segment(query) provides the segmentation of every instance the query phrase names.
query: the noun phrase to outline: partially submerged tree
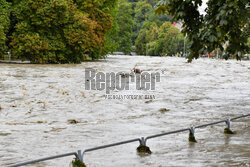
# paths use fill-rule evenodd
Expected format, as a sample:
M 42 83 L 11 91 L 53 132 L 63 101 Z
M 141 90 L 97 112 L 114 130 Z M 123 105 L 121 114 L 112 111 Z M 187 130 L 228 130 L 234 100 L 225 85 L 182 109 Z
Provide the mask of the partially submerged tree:
M 201 14 L 198 9 L 202 4 L 202 0 L 160 0 L 157 5 L 156 12 L 157 14 L 167 13 L 175 18 L 173 19 L 181 20 L 183 23 L 183 31 L 188 37 L 190 41 L 190 49 L 191 53 L 188 58 L 188 61 L 191 62 L 193 58 L 198 58 L 200 53 L 204 52 L 205 49 L 210 52 L 218 48 L 227 52 L 234 55 L 240 52 L 249 52 L 249 45 L 247 44 L 247 40 L 249 36 L 249 19 L 250 13 L 248 0 L 209 0 L 207 4 L 206 14 L 204 15 Z M 225 50 L 223 46 L 226 42 L 228 45 Z

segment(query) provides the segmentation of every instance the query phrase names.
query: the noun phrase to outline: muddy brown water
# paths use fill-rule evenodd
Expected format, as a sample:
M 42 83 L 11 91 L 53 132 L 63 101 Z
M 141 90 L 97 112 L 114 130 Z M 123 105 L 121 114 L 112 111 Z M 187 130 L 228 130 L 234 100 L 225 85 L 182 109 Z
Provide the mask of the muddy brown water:
M 188 65 L 183 58 L 128 56 L 109 56 L 106 60 L 95 62 L 86 62 L 79 65 L 34 65 L 0 64 L 0 166 L 5 166 L 18 162 L 90 148 L 97 146 L 134 138 L 156 134 L 163 132 L 181 129 L 238 116 L 244 114 L 250 114 L 250 62 L 230 60 L 199 59 Z M 232 129 L 238 133 L 232 136 L 223 134 L 224 124 L 220 124 L 205 128 L 196 130 L 196 138 L 198 143 L 193 144 L 188 142 L 188 132 L 179 133 L 149 140 L 147 143 L 154 154 L 143 157 L 137 155 L 136 150 L 138 143 L 134 143 L 96 151 L 84 154 L 84 162 L 91 167 L 110 166 L 133 167 L 139 167 L 150 166 L 154 167 L 177 166 L 250 166 L 250 118 L 244 118 L 232 122 Z M 122 91 L 112 90 L 111 95 L 153 95 L 155 99 L 126 100 L 116 99 L 105 99 L 105 91 L 94 90 L 90 91 L 85 90 L 85 76 L 84 69 L 88 67 L 104 72 L 129 72 L 135 65 L 145 71 L 161 73 L 161 82 L 156 84 L 156 90 L 144 91 L 133 88 L 135 84 L 131 82 L 131 90 Z M 67 157 L 38 163 L 28 166 L 47 167 L 68 166 L 73 157 Z M 162 108 L 167 108 L 162 112 L 158 111 Z

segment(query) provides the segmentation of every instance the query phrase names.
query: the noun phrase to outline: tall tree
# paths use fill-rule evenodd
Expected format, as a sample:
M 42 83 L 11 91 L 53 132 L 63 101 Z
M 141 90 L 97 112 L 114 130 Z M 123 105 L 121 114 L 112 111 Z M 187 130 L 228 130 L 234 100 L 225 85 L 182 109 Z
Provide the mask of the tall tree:
M 148 30 L 146 32 L 146 42 L 147 40 L 146 49 L 146 55 L 158 55 L 158 51 L 156 45 L 157 47 L 157 42 L 159 34 L 159 28 L 158 26 L 154 21 L 150 26 Z
M 14 0 L 10 9 L 11 15 L 6 18 L 11 18 L 11 25 L 8 32 L 8 47 L 16 57 L 23 59 L 28 59 L 34 63 L 80 63 L 83 59 L 84 55 L 88 55 L 93 59 L 97 59 L 102 57 L 107 53 L 109 48 L 107 45 L 109 39 L 108 36 L 112 34 L 111 30 L 113 26 L 113 21 L 112 12 L 116 5 L 117 0 L 80 0 L 76 1 L 72 0 L 22 0 L 20 1 Z M 0 50 L 5 50 L 7 49 L 1 46 L 4 39 L 2 29 L 4 29 L 0 19 Z M 6 1 L 0 0 L 1 3 Z M 4 6 L 5 5 L 1 5 L 0 8 Z
M 118 43 L 118 50 L 123 52 L 126 54 L 130 54 L 132 49 L 132 32 L 133 24 L 132 13 L 132 9 L 131 4 L 123 0 L 119 3 L 117 16 L 118 32 L 117 37 L 116 39 Z
M 166 22 L 160 27 L 159 31 L 158 44 L 157 49 L 159 54 L 163 56 L 168 55 L 172 55 L 176 54 L 179 50 L 181 42 L 179 41 L 182 41 L 184 37 L 181 34 L 179 30 L 180 29 L 175 28 L 170 22 Z
M 160 0 L 157 6 L 156 13 L 164 13 L 166 12 L 175 18 L 175 19 L 183 21 L 183 32 L 188 35 L 190 42 L 190 49 L 191 53 L 188 58 L 188 61 L 191 62 L 193 58 L 198 58 L 200 53 L 204 52 L 204 50 L 208 50 L 210 52 L 218 48 L 225 51 L 231 54 L 237 54 L 237 52 L 249 52 L 249 47 L 247 44 L 247 39 L 249 36 L 249 19 L 250 13 L 248 0 L 209 0 L 207 4 L 208 5 L 205 16 L 200 13 L 198 9 L 202 4 L 202 0 Z M 225 43 L 228 43 L 228 47 L 224 48 Z
M 140 32 L 135 44 L 136 48 L 136 52 L 137 54 L 150 55 L 156 55 L 161 56 L 170 55 L 174 55 L 181 52 L 183 47 L 184 37 L 180 32 L 180 30 L 174 26 L 171 22 L 167 22 L 163 23 L 159 28 L 155 22 L 154 22 L 150 24 L 146 21 L 143 26 L 143 28 Z
M 117 41 L 115 40 L 117 40 L 118 26 L 117 19 L 118 7 L 118 3 L 116 3 L 114 7 L 110 10 L 110 13 L 113 19 L 112 24 L 112 29 L 111 29 L 106 33 L 105 38 L 105 54 L 109 53 L 113 53 L 113 52 L 117 51 L 118 45 Z
M 132 40 L 135 41 L 139 34 L 139 32 L 142 28 L 143 25 L 146 20 L 148 20 L 149 16 L 153 13 L 153 9 L 151 5 L 144 1 L 143 1 L 136 3 L 135 12 L 134 21 L 135 23 L 133 29 L 133 35 Z
M 4 54 L 4 51 L 6 51 L 6 39 L 7 41 L 6 35 L 8 31 L 10 22 L 9 17 L 10 11 L 9 13 L 10 8 L 10 4 L 4 0 L 0 0 L 0 17 L 1 15 L 0 20 L 0 58 L 2 58 Z
M 135 42 L 135 46 L 136 48 L 135 50 L 138 55 L 146 55 L 146 43 L 147 45 L 146 34 L 147 30 L 145 29 L 141 29 L 137 38 Z
M 117 0 L 79 0 L 77 1 L 76 2 L 77 6 L 82 12 L 87 13 L 89 18 L 96 23 L 95 32 L 101 43 L 100 47 L 97 50 L 96 48 L 91 51 L 90 56 L 95 59 L 101 57 L 99 56 L 105 55 L 108 51 L 113 50 L 111 45 L 112 40 L 109 38 L 112 33 L 112 30 L 110 33 L 110 31 L 113 26 L 113 21 L 112 12 L 116 12 L 113 9 L 115 8 L 117 4 Z M 108 46 L 107 44 L 107 40 L 109 40 Z

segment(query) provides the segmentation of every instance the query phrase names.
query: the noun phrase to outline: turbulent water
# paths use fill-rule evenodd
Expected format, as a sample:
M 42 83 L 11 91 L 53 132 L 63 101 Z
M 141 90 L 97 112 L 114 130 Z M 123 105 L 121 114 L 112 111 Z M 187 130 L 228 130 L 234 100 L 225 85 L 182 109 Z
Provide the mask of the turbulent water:
M 203 59 L 197 60 L 190 64 L 183 58 L 128 56 L 109 56 L 106 60 L 94 62 L 86 62 L 79 65 L 22 65 L 0 64 L 0 167 L 23 161 L 85 149 L 121 141 L 199 125 L 238 116 L 250 113 L 250 62 L 246 61 Z M 250 166 L 250 118 L 248 117 L 231 122 L 231 128 L 238 133 L 234 135 L 226 135 L 222 132 L 226 124 L 220 124 L 196 130 L 195 135 L 198 142 L 194 144 L 188 142 L 188 132 L 179 133 L 148 140 L 147 144 L 153 153 L 149 156 L 139 156 L 136 152 L 136 148 L 140 143 L 133 143 L 91 152 L 85 154 L 84 161 L 89 167 L 115 167 L 119 166 L 126 167 L 136 167 L 195 166 Z M 105 91 L 92 90 L 92 91 L 85 90 L 85 68 L 89 67 L 104 72 L 130 72 L 135 65 L 146 72 L 158 72 L 162 75 L 160 83 L 156 83 L 156 89 L 148 91 L 135 89 L 135 83 L 131 83 L 131 90 L 115 91 L 111 91 L 110 95 L 152 95 L 153 99 L 105 99 Z M 37 163 L 29 166 L 46 167 L 54 167 L 69 166 L 74 156 Z M 161 108 L 167 108 L 161 112 Z

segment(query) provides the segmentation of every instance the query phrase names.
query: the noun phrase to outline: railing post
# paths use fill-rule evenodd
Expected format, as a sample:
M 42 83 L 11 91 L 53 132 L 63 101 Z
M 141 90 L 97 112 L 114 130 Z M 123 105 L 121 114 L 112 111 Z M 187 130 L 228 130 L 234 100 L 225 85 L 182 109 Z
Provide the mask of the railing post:
M 236 133 L 232 131 L 230 125 L 231 127 L 230 119 L 227 119 L 225 122 L 227 126 L 228 127 L 224 129 L 224 133 L 227 134 L 234 134 Z
M 151 154 L 152 153 L 149 147 L 147 146 L 146 145 L 146 140 L 143 136 L 139 141 L 140 141 L 140 145 L 137 147 L 137 151 L 138 153 Z
M 144 137 L 143 136 L 140 140 L 140 144 L 142 145 L 146 145 L 146 141 Z
M 81 150 L 79 150 L 77 151 L 77 155 L 78 161 L 79 159 L 82 163 L 83 161 L 83 154 Z
M 83 152 L 80 150 L 78 150 L 76 154 L 76 156 L 75 160 L 72 161 L 72 167 L 86 167 L 86 166 L 83 161 L 83 158 L 84 152 Z
M 195 131 L 195 129 L 196 128 L 192 127 L 189 129 L 189 142 L 197 142 L 194 135 Z

